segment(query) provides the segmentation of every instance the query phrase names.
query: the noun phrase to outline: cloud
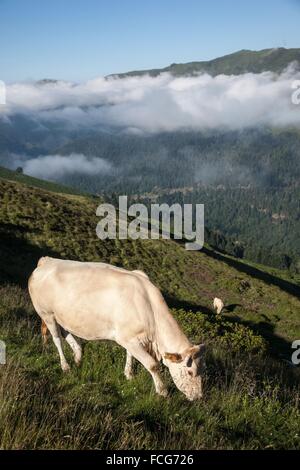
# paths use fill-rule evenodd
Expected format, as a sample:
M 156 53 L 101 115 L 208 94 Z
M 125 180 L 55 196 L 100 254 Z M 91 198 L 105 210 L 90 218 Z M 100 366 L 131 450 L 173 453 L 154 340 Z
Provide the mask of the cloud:
M 116 127 L 137 133 L 144 132 L 174 131 L 188 129 L 198 130 L 215 129 L 233 130 L 260 125 L 281 126 L 300 125 L 300 107 L 292 104 L 292 85 L 295 80 L 300 78 L 300 73 L 292 65 L 280 75 L 270 72 L 258 74 L 247 73 L 240 75 L 219 75 L 215 77 L 205 74 L 189 77 L 175 77 L 167 73 L 154 77 L 147 76 L 120 78 L 99 78 L 80 84 L 60 81 L 52 83 L 18 83 L 7 86 L 7 105 L 2 112 L 9 116 L 15 113 L 28 113 L 40 122 L 58 121 L 67 126 L 78 128 Z
M 73 153 L 67 156 L 57 155 L 49 155 L 36 157 L 25 161 L 19 158 L 20 160 L 14 159 L 14 165 L 18 164 L 22 166 L 25 174 L 41 178 L 59 180 L 63 178 L 64 176 L 74 174 L 82 174 L 89 175 L 104 174 L 110 172 L 111 166 L 108 162 L 100 158 L 93 157 L 89 158 L 82 154 Z

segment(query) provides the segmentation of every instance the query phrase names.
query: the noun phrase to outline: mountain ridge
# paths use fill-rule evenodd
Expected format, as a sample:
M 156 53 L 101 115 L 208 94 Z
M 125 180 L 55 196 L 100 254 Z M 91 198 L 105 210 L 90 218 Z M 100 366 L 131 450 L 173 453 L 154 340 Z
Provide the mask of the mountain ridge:
M 205 61 L 192 61 L 184 63 L 173 63 L 163 68 L 157 68 L 141 70 L 135 70 L 122 73 L 110 74 L 106 78 L 114 77 L 121 78 L 148 75 L 155 77 L 163 73 L 168 72 L 176 76 L 180 76 L 193 75 L 197 73 L 210 73 L 213 77 L 219 74 L 234 75 L 250 72 L 255 73 L 261 73 L 267 71 L 271 71 L 277 73 L 281 72 L 293 62 L 298 62 L 298 67 L 300 67 L 300 48 L 288 48 L 280 47 L 278 48 L 272 48 L 255 51 L 244 49 L 209 60 Z

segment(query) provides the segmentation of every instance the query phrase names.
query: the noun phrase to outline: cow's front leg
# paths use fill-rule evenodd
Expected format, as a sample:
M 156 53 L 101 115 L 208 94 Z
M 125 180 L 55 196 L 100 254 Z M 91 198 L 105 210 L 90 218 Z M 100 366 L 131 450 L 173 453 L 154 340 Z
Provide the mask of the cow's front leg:
M 75 363 L 79 366 L 82 358 L 82 349 L 80 345 L 75 339 L 69 332 L 65 330 L 61 327 L 61 331 L 64 338 L 71 348 L 73 352 L 74 356 Z
M 126 353 L 126 362 L 124 371 L 125 377 L 129 380 L 131 380 L 133 378 L 132 365 L 133 361 L 133 357 L 131 353 L 127 350 Z
M 159 362 L 154 359 L 145 349 L 138 340 L 134 340 L 127 344 L 126 347 L 127 351 L 134 357 L 148 370 L 151 375 L 153 379 L 156 391 L 160 395 L 165 397 L 168 395 L 167 390 L 160 377 L 159 372 Z

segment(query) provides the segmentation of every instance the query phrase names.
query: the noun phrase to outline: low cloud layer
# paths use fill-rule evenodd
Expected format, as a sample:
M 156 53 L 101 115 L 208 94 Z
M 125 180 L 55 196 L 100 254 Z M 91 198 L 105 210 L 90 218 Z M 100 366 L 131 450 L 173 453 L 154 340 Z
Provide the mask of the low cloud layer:
M 215 77 L 206 74 L 190 77 L 175 77 L 166 73 L 156 77 L 145 76 L 122 78 L 98 78 L 82 84 L 76 84 L 68 82 L 58 82 L 42 84 L 34 83 L 18 83 L 7 86 L 7 104 L 0 112 L 7 117 L 15 113 L 29 113 L 41 123 L 48 121 L 61 121 L 67 125 L 81 128 L 98 127 L 117 127 L 130 132 L 144 132 L 173 131 L 185 129 L 201 130 L 210 129 L 228 129 L 232 130 L 259 125 L 281 126 L 300 125 L 300 107 L 292 103 L 293 82 L 300 79 L 300 74 L 291 66 L 280 75 L 269 72 L 258 74 L 249 73 L 237 76 L 220 75 Z
M 66 176 L 74 174 L 93 175 L 108 173 L 111 168 L 110 164 L 103 159 L 94 157 L 88 159 L 85 155 L 72 153 L 73 154 L 67 156 L 57 155 L 50 155 L 42 156 L 23 161 L 19 159 L 17 163 L 23 167 L 23 171 L 27 174 L 33 176 L 45 179 L 54 180 L 61 180 Z

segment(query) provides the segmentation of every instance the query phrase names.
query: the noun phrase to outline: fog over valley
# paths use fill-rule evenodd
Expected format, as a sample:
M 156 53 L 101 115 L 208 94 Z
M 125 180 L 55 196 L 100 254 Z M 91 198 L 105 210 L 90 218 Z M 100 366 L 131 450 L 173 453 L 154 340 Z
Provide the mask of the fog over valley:
M 300 113 L 292 103 L 291 97 L 293 83 L 300 78 L 300 71 L 292 64 L 281 73 L 265 72 L 259 74 L 247 73 L 240 75 L 218 75 L 213 77 L 206 73 L 190 76 L 176 77 L 167 72 L 155 77 L 147 75 L 139 77 L 102 77 L 79 84 L 61 81 L 43 81 L 11 84 L 7 86 L 7 105 L 1 109 L 0 116 L 9 122 L 10 117 L 16 114 L 26 115 L 37 122 L 37 127 L 57 122 L 70 128 L 121 128 L 129 132 L 144 133 L 185 130 L 209 130 L 213 129 L 234 130 L 261 125 L 274 126 L 292 126 L 300 124 Z

